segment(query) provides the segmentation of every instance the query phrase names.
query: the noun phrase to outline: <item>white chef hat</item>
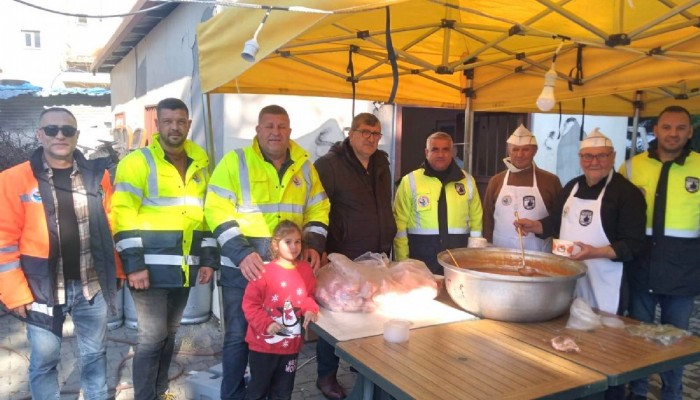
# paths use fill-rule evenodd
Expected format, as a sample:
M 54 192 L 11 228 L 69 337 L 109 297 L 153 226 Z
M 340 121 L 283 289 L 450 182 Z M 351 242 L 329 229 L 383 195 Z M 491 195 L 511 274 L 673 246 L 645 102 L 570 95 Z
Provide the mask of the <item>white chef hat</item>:
M 608 147 L 612 148 L 614 147 L 611 140 L 607 137 L 596 127 L 581 141 L 580 148 L 581 149 L 592 147 Z
M 518 128 L 516 128 L 507 140 L 508 145 L 509 144 L 521 146 L 522 145 L 537 145 L 536 137 L 521 123 Z

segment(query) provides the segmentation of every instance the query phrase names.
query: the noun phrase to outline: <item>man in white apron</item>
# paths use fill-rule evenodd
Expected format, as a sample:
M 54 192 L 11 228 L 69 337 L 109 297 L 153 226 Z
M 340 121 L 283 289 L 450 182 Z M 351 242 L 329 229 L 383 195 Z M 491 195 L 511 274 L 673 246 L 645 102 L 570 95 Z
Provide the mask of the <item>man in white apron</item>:
M 560 182 L 557 176 L 539 168 L 534 164 L 533 160 L 538 148 L 535 136 L 521 124 L 511 135 L 507 141 L 508 157 L 502 159 L 507 169 L 492 177 L 487 188 L 483 205 L 483 234 L 486 239 L 498 247 L 519 249 L 519 240 L 517 232 L 512 228 L 516 210 L 520 218 L 538 220 L 548 216 L 549 212 L 562 189 Z M 524 249 L 545 252 L 551 252 L 551 238 L 540 238 L 531 232 L 523 237 Z
M 615 152 L 611 141 L 596 128 L 581 142 L 579 154 L 580 164 L 584 174 L 567 183 L 551 215 L 538 221 L 522 218 L 518 224 L 525 232 L 533 232 L 541 236 L 558 235 L 562 239 L 574 241 L 580 250 L 573 253 L 572 258 L 584 261 L 588 270 L 586 275 L 577 281 L 575 296 L 584 300 L 592 307 L 610 313 L 619 313 L 620 308 L 623 262 L 630 262 L 643 248 L 645 239 L 646 205 L 641 192 L 621 175 L 613 170 Z

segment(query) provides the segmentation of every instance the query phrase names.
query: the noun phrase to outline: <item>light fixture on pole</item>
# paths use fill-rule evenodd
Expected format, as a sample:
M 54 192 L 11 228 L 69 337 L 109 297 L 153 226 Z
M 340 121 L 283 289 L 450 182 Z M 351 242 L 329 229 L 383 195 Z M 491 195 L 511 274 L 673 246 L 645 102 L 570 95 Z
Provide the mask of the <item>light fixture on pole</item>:
M 241 54 L 243 59 L 249 62 L 255 62 L 255 57 L 259 49 L 257 38 L 271 11 L 271 8 L 268 8 L 261 22 L 255 32 L 253 38 L 245 42 L 243 50 Z
M 544 74 L 544 86 L 542 91 L 536 101 L 536 104 L 539 109 L 544 112 L 549 111 L 553 108 L 556 102 L 554 94 L 554 89 L 557 77 L 557 74 L 555 66 L 557 56 L 563 44 L 563 42 L 559 44 L 559 45 L 554 54 L 552 64 L 549 70 Z

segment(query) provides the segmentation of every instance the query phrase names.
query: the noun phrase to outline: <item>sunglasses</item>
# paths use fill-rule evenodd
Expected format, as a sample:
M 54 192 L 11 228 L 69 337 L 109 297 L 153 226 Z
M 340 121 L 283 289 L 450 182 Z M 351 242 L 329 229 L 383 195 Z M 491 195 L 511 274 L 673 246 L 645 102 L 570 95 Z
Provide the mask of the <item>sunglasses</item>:
M 61 131 L 64 137 L 72 137 L 78 132 L 76 128 L 72 126 L 68 125 L 63 125 L 59 126 L 55 125 L 50 125 L 39 128 L 44 131 L 45 135 L 52 137 L 56 137 L 59 131 Z

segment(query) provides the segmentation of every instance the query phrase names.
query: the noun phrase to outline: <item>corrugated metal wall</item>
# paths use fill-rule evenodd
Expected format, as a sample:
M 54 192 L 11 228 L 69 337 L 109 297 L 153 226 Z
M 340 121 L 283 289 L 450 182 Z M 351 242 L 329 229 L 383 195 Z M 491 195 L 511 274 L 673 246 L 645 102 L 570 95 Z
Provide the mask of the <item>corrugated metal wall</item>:
M 39 115 L 45 107 L 58 106 L 68 108 L 75 114 L 78 121 L 79 128 L 83 129 L 81 122 L 93 121 L 95 114 L 105 114 L 105 108 L 110 106 L 110 96 L 99 96 L 75 95 L 71 94 L 46 97 L 39 97 L 23 95 L 0 101 L 0 129 L 10 132 L 25 132 L 33 137 L 36 128 Z M 110 112 L 109 107 L 106 111 Z

